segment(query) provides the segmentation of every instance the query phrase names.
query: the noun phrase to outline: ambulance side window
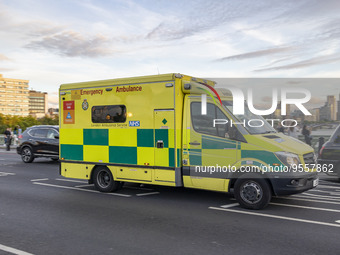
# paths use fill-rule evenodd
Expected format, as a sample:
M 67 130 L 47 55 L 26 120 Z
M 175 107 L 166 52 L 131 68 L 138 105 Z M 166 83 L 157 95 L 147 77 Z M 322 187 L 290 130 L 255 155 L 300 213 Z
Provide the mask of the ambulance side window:
M 92 122 L 95 123 L 122 123 L 126 122 L 126 106 L 124 105 L 106 105 L 104 106 L 93 106 L 92 109 Z
M 191 115 L 192 123 L 194 130 L 200 133 L 222 137 L 225 137 L 225 135 L 228 131 L 228 125 L 215 125 L 215 128 L 214 125 L 214 119 L 223 119 L 228 120 L 228 119 L 219 108 L 214 105 L 210 103 L 207 104 L 207 114 L 202 116 L 201 111 L 201 103 L 199 102 L 194 102 L 192 103 L 191 104 Z

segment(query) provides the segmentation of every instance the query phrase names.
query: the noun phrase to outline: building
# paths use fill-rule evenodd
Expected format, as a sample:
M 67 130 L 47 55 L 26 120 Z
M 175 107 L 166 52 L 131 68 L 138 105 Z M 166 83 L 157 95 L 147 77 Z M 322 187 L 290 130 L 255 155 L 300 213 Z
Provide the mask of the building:
M 336 98 L 335 96 L 328 95 L 330 96 L 327 96 L 327 100 L 324 106 L 320 107 L 319 116 L 320 114 L 320 121 L 333 121 L 337 120 L 337 114 L 338 110 Z
M 49 108 L 48 110 L 48 114 L 51 118 L 55 118 L 59 116 L 59 109 L 57 108 Z
M 331 95 L 330 95 L 328 96 L 327 97 L 327 103 L 330 108 L 330 120 L 337 120 L 337 104 L 336 97 Z
M 28 116 L 29 114 L 28 91 L 29 81 L 27 80 L 8 78 L 4 78 L 2 74 L 0 74 L 0 113 L 7 115 Z
M 311 114 L 312 115 L 305 115 L 304 117 L 304 121 L 316 122 L 320 121 L 320 110 L 319 108 L 315 108 L 310 110 L 309 110 Z
M 47 114 L 48 110 L 48 95 L 46 92 L 42 92 L 33 90 L 30 90 L 29 93 L 29 115 L 35 116 L 35 117 L 39 118 L 43 117 Z
M 328 104 L 327 102 L 325 105 L 320 108 L 319 113 L 319 117 L 320 121 L 327 121 L 331 120 L 331 108 Z

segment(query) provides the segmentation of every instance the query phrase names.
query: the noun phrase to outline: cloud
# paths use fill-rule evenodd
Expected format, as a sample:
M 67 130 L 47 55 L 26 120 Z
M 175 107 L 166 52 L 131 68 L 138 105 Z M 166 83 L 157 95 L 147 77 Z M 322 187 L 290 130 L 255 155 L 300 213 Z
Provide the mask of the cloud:
M 25 48 L 37 50 L 45 50 L 50 51 L 62 56 L 75 57 L 88 57 L 92 58 L 105 56 L 110 55 L 114 52 L 110 46 L 111 40 L 106 37 L 101 35 L 97 35 L 91 36 L 87 35 L 85 36 L 77 32 L 71 31 L 63 31 L 63 32 L 43 37 L 39 40 L 33 41 L 26 45 Z
M 302 61 L 296 62 L 291 64 L 273 67 L 271 68 L 267 68 L 254 70 L 254 72 L 270 71 L 281 70 L 285 70 L 302 68 L 324 64 L 328 64 L 340 61 L 340 56 L 338 55 L 333 55 L 329 56 L 322 56 L 316 57 Z
M 49 93 L 48 96 L 48 103 L 49 107 L 56 108 L 58 108 L 59 103 L 58 94 L 59 93 L 55 93 L 55 92 L 53 93 Z
M 6 72 L 13 71 L 16 69 L 10 68 L 1 68 L 0 66 L 0 72 Z
M 233 60 L 237 60 L 253 58 L 261 57 L 275 54 L 282 53 L 291 52 L 295 50 L 297 50 L 298 47 L 294 46 L 287 46 L 283 47 L 271 48 L 270 49 L 254 51 L 246 53 L 235 55 L 230 56 L 217 59 L 218 61 Z
M 9 61 L 10 59 L 6 56 L 2 54 L 0 54 L 0 61 Z

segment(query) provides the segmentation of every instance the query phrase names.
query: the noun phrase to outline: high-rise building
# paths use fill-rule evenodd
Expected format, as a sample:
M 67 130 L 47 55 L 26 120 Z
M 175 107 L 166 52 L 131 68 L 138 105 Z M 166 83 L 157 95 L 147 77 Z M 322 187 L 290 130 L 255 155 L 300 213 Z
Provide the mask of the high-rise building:
M 327 103 L 330 108 L 330 120 L 337 120 L 337 104 L 336 97 L 331 95 L 330 95 L 328 96 L 327 97 Z
M 320 121 L 327 121 L 331 120 L 331 107 L 326 103 L 325 105 L 319 108 L 319 117 Z
M 33 90 L 30 90 L 29 93 L 29 114 L 38 118 L 43 117 L 47 114 L 48 110 L 48 102 L 47 98 L 48 96 L 46 92 L 42 92 Z
M 4 78 L 2 74 L 0 74 L 0 113 L 7 115 L 29 116 L 28 93 L 28 87 L 29 81 L 20 79 Z

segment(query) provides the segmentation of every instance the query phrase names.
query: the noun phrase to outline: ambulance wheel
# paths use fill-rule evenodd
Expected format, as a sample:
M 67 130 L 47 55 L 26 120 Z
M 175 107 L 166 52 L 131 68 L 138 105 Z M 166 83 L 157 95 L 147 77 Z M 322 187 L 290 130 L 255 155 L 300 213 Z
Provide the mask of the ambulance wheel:
M 96 189 L 101 192 L 111 192 L 119 190 L 121 186 L 120 182 L 115 181 L 110 170 L 106 167 L 99 167 L 94 170 L 93 178 L 93 182 L 94 184 Z
M 259 177 L 255 178 L 247 178 L 246 176 L 238 179 L 235 184 L 234 189 L 234 195 L 241 207 L 248 209 L 252 209 L 257 210 L 265 208 L 270 202 L 272 196 L 270 186 L 266 180 Z

